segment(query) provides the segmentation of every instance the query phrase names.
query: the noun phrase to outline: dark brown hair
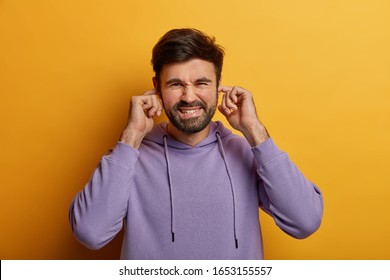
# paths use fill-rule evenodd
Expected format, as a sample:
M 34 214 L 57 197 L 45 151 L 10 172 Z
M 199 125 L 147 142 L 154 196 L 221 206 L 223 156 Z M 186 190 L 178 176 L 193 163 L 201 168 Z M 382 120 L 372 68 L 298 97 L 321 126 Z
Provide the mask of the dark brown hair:
M 160 74 L 164 65 L 179 62 L 185 62 L 191 59 L 196 58 L 202 59 L 210 62 L 214 64 L 216 74 L 217 86 L 221 77 L 224 53 L 223 48 L 215 43 L 215 39 L 196 29 L 190 28 L 184 28 L 182 29 L 174 29 L 169 31 L 162 37 L 160 39 L 154 47 L 152 54 L 152 62 L 153 68 L 157 82 L 158 90 L 160 86 Z

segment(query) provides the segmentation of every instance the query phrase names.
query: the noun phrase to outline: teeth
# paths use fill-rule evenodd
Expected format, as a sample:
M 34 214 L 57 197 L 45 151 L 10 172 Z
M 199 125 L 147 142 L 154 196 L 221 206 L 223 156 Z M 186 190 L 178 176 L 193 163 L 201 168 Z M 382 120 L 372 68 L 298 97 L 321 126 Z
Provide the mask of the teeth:
M 183 110 L 181 111 L 185 114 L 192 114 L 196 112 L 196 110 Z

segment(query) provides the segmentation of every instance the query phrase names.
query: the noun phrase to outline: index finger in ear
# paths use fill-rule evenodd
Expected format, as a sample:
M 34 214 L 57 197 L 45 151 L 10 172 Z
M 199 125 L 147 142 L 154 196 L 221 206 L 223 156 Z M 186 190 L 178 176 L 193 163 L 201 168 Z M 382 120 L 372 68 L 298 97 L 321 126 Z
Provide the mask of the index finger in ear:
M 156 95 L 157 92 L 156 89 L 149 89 L 151 90 L 147 90 L 143 95 Z
M 229 86 L 225 86 L 221 85 L 219 88 L 219 91 L 226 93 L 230 92 L 232 89 L 233 88 Z

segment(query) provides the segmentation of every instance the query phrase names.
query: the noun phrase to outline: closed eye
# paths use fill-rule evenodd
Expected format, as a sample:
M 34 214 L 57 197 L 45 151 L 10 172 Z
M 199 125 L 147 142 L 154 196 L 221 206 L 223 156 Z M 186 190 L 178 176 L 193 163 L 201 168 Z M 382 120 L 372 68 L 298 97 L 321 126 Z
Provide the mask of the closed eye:
M 182 86 L 183 84 L 183 82 L 179 79 L 174 78 L 172 79 L 167 81 L 166 84 L 168 87 L 173 88 L 177 88 Z
M 195 84 L 196 86 L 205 87 L 209 86 L 212 82 L 210 79 L 206 78 L 201 78 L 199 79 L 195 82 Z
M 208 89 L 210 87 L 211 83 L 207 82 L 199 82 L 195 84 L 196 87 L 200 89 Z

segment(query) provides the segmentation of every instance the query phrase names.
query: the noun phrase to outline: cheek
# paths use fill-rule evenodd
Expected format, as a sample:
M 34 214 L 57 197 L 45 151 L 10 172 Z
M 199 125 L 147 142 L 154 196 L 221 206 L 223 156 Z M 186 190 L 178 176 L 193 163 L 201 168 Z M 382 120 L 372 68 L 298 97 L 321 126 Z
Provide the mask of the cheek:
M 170 94 L 164 93 L 162 93 L 161 96 L 161 100 L 163 105 L 165 109 L 169 109 L 173 107 L 179 100 L 174 94 L 168 93 Z
M 212 91 L 208 90 L 208 91 L 201 94 L 199 94 L 200 99 L 207 103 L 208 104 L 213 104 L 217 102 L 218 98 L 218 93 L 214 90 Z

